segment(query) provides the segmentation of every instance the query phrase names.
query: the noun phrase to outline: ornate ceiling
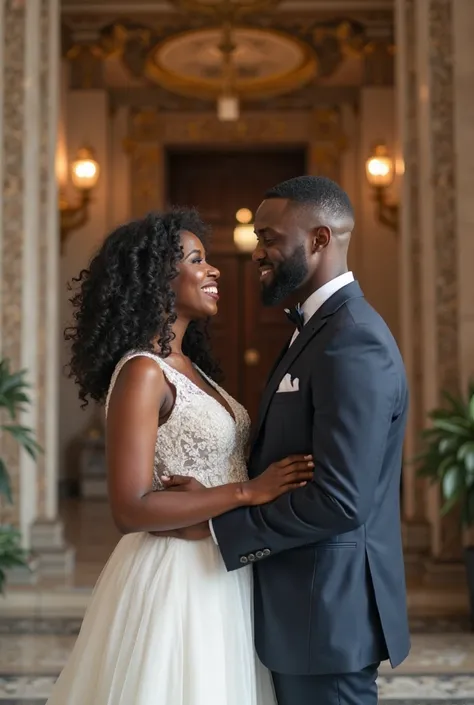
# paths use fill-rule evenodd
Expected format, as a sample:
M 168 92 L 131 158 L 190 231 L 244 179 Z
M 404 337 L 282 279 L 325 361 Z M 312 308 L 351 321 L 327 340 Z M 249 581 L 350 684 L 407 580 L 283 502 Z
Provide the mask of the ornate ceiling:
M 120 0 L 62 0 L 63 16 L 63 52 L 71 62 L 71 80 L 74 88 L 106 86 L 113 93 L 128 91 L 128 96 L 153 92 L 154 99 L 164 109 L 207 109 L 221 89 L 223 77 L 222 48 L 222 27 L 217 19 L 202 12 L 182 12 L 178 6 L 187 3 L 218 2 L 222 0 L 172 0 L 168 3 L 157 0 L 137 0 L 133 3 Z M 393 80 L 393 0 L 283 0 L 269 13 L 249 13 L 232 29 L 234 90 L 246 101 L 292 105 L 313 104 L 315 90 L 359 86 L 365 82 L 387 84 Z M 238 0 L 242 2 L 270 3 L 272 0 Z
M 253 97 L 262 98 L 285 93 L 307 84 L 317 74 L 317 62 L 315 54 L 309 45 L 297 40 L 294 36 L 267 28 L 239 27 L 232 32 L 232 40 L 235 46 L 233 53 L 234 81 L 235 93 L 249 98 Z M 182 95 L 193 97 L 216 98 L 222 91 L 223 80 L 221 43 L 222 31 L 218 28 L 187 31 L 169 38 L 152 49 L 147 59 L 145 70 L 146 76 L 160 85 Z

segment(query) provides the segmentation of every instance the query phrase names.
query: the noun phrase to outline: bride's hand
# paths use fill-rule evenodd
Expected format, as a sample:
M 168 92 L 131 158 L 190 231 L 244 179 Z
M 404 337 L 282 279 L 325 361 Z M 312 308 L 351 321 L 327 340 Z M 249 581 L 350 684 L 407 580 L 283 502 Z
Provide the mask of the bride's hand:
M 261 505 L 272 501 L 283 494 L 306 485 L 313 477 L 314 462 L 311 455 L 293 455 L 272 464 L 257 478 L 242 483 L 243 503 L 250 506 Z

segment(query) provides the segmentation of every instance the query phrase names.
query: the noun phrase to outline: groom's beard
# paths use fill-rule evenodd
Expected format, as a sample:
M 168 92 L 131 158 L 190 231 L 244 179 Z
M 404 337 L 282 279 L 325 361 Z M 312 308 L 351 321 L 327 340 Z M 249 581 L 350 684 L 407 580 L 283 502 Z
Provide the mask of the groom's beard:
M 295 250 L 291 258 L 286 260 L 280 264 L 273 271 L 273 275 L 271 280 L 268 284 L 262 283 L 261 296 L 262 303 L 266 306 L 275 306 L 283 301 L 302 285 L 308 274 L 308 268 L 304 245 L 300 245 Z

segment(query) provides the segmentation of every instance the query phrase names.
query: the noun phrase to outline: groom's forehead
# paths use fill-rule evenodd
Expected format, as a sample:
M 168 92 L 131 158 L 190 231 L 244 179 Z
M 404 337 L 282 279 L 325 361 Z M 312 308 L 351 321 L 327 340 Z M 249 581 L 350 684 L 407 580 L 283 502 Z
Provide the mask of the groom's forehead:
M 255 224 L 258 225 L 259 229 L 270 228 L 278 229 L 278 226 L 294 220 L 296 216 L 294 208 L 290 207 L 290 202 L 286 199 L 273 198 L 264 200 L 259 207 L 256 213 L 255 220 Z
M 257 234 L 270 230 L 278 234 L 290 236 L 308 232 L 312 227 L 315 215 L 314 210 L 309 208 L 304 204 L 295 203 L 286 199 L 275 198 L 264 200 L 257 211 L 255 218 L 255 230 Z

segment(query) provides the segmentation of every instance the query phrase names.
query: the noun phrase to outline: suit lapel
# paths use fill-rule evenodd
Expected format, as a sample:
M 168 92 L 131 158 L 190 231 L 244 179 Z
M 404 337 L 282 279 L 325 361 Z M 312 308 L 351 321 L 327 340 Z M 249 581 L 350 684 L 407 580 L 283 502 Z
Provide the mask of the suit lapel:
M 333 314 L 350 299 L 364 296 L 357 282 L 352 282 L 338 291 L 324 303 L 319 310 L 315 313 L 291 346 L 283 349 L 271 373 L 260 403 L 259 415 L 253 438 L 253 443 L 257 440 L 265 420 L 272 399 L 278 388 L 281 381 L 293 363 L 312 339 L 319 333 L 326 323 L 328 318 Z
M 291 342 L 291 338 L 289 338 L 285 345 L 280 352 L 272 367 L 267 379 L 267 387 L 275 371 L 284 357 L 287 353 Z

